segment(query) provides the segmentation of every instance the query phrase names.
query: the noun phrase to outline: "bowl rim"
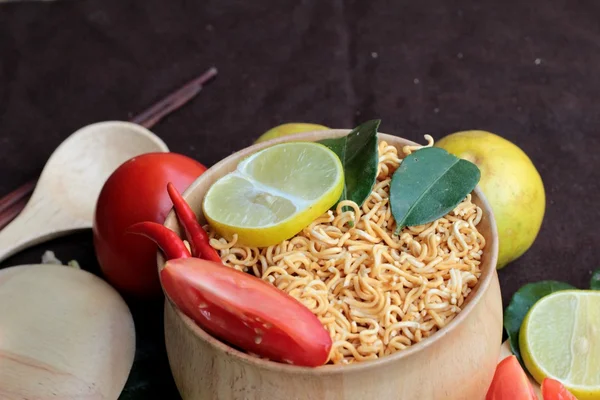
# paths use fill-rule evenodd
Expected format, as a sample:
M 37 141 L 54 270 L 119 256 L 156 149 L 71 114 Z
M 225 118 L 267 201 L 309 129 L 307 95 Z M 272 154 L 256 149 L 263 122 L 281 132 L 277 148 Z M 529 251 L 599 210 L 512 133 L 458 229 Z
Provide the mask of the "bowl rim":
M 431 346 L 456 329 L 459 325 L 465 321 L 482 299 L 497 273 L 496 267 L 498 254 L 498 238 L 497 227 L 491 207 L 478 185 L 473 191 L 478 199 L 484 215 L 488 218 L 492 237 L 486 237 L 486 248 L 490 256 L 487 263 L 482 270 L 482 274 L 472 294 L 468 299 L 466 305 L 457 316 L 444 327 L 431 336 L 405 349 L 375 360 L 370 360 L 349 364 L 328 364 L 316 367 L 310 367 L 291 365 L 263 359 L 251 355 L 232 347 L 209 334 L 201 328 L 190 318 L 180 311 L 167 295 L 161 282 L 161 287 L 165 295 L 165 302 L 183 322 L 185 326 L 197 338 L 209 344 L 216 352 L 233 357 L 236 361 L 266 370 L 301 375 L 333 375 L 351 372 L 359 372 L 366 369 L 381 367 L 411 356 Z M 351 129 L 332 129 L 306 132 L 286 136 L 254 144 L 235 152 L 212 166 L 193 182 L 182 194 L 186 200 L 204 180 L 209 178 L 224 165 L 228 164 L 238 157 L 244 158 L 258 151 L 279 143 L 298 141 L 313 141 L 329 138 L 341 137 L 349 133 Z M 400 140 L 406 142 L 406 145 L 419 145 L 419 144 L 399 136 L 378 132 L 378 141 Z M 175 214 L 172 209 L 165 220 L 164 225 L 178 227 Z M 160 250 L 157 254 L 157 261 L 158 273 L 164 268 L 165 260 Z

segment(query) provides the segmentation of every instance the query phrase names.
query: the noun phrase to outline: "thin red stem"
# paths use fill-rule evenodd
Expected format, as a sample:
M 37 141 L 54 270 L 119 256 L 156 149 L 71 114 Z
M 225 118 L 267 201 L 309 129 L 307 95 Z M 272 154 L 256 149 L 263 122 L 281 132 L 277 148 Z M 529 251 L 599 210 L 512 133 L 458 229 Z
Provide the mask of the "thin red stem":
M 0 199 L 0 213 L 1 213 L 20 201 L 22 199 L 28 196 L 33 190 L 37 182 L 36 179 L 28 182 L 12 192 Z
M 14 204 L 3 211 L 0 215 L 0 230 L 6 226 L 22 211 L 28 202 L 28 198 L 23 198 L 18 202 L 14 203 Z
M 129 120 L 150 129 L 166 116 L 184 105 L 197 95 L 206 83 L 216 76 L 218 72 L 215 66 L 211 68 L 198 77 L 188 82 L 184 86 L 168 95 L 168 96 L 149 108 Z M 0 199 L 0 230 L 4 227 L 21 212 L 27 203 L 19 201 L 29 196 L 34 190 L 37 180 L 32 180 Z
M 216 68 L 213 67 L 208 70 L 198 77 L 190 81 L 182 87 L 169 95 L 164 99 L 136 116 L 130 121 L 149 128 L 160 121 L 164 117 L 188 102 L 192 98 L 198 94 L 206 83 L 216 76 L 218 72 Z

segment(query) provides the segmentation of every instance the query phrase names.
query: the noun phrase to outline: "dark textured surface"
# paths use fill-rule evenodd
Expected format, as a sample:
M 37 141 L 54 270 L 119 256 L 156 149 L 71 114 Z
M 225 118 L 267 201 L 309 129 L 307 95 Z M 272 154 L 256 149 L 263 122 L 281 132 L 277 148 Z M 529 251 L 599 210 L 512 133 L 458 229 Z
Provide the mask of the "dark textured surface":
M 0 196 L 38 174 L 53 149 L 72 132 L 87 123 L 109 119 L 126 119 L 214 63 L 221 74 L 195 101 L 153 128 L 174 151 L 189 155 L 208 165 L 251 143 L 256 136 L 274 125 L 295 120 L 348 128 L 374 116 L 383 120 L 380 130 L 420 141 L 426 132 L 438 138 L 456 130 L 481 129 L 496 132 L 514 142 L 529 154 L 543 177 L 547 193 L 547 215 L 537 241 L 527 254 L 499 273 L 505 303 L 522 284 L 542 279 L 563 280 L 582 288 L 588 286 L 592 270 L 598 268 L 597 226 L 600 222 L 600 150 L 598 94 L 600 90 L 600 23 L 600 3 L 595 1 L 537 0 L 528 2 L 484 0 L 468 5 L 463 1 L 259 1 L 70 0 L 57 2 L 0 5 Z M 162 349 L 160 323 L 161 307 L 133 306 L 140 339 L 148 352 L 141 352 L 134 373 L 147 379 L 145 398 L 176 398 Z M 54 249 L 60 259 L 77 259 L 88 269 L 97 270 L 90 233 L 82 233 L 24 251 L 1 266 L 38 262 L 44 249 Z

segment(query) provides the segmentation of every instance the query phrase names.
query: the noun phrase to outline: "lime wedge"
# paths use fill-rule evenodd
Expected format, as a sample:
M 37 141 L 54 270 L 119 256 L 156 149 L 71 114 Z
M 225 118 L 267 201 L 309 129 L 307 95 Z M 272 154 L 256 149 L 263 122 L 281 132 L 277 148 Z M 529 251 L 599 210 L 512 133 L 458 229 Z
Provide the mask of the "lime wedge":
M 559 381 L 580 400 L 593 399 L 600 399 L 600 291 L 569 290 L 554 293 L 539 300 L 531 309 L 522 324 L 519 337 L 520 348 L 526 368 L 540 384 L 546 376 Z
M 236 170 L 218 180 L 208 191 L 203 202 L 203 212 L 209 223 L 220 235 L 230 240 L 236 233 L 240 244 L 248 246 L 264 247 L 276 244 L 295 235 L 335 204 L 341 196 L 344 185 L 344 174 L 341 162 L 335 153 L 321 144 L 309 142 L 295 142 L 280 144 L 267 148 L 252 155 L 239 163 Z

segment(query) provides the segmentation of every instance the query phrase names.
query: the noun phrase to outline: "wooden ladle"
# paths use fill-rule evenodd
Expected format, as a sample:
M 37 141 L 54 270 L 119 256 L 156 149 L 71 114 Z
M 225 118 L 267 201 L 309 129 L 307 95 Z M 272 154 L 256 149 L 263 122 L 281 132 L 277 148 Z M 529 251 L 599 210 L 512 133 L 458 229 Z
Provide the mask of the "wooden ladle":
M 91 273 L 71 267 L 47 264 L 43 265 L 25 265 L 2 269 L 0 275 L 0 399 L 9 400 L 25 399 L 100 400 L 116 400 L 124 387 L 133 363 L 135 351 L 135 334 L 133 318 L 125 302 L 111 286 Z
M 53 153 L 46 164 L 30 199 L 22 213 L 0 232 L 0 262 L 17 252 L 29 246 L 79 230 L 91 228 L 96 201 L 105 182 L 117 167 L 134 156 L 152 152 L 169 152 L 168 148 L 162 140 L 147 129 L 134 123 L 117 121 L 109 121 L 92 124 L 81 128 L 66 139 Z

